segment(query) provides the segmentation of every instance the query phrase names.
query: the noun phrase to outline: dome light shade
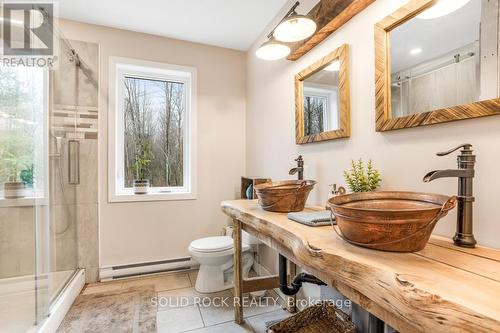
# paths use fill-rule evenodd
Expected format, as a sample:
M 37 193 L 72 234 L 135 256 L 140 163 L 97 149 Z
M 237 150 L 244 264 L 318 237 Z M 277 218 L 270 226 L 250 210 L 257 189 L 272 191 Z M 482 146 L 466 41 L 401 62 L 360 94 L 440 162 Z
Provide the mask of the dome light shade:
M 292 14 L 292 15 L 284 19 L 276 28 L 273 33 L 274 38 L 279 41 L 284 42 L 295 42 L 303 40 L 313 35 L 316 30 L 317 26 L 315 21 L 306 16 L 302 15 Z
M 471 0 L 439 0 L 432 6 L 425 10 L 415 17 L 422 19 L 432 19 L 440 17 L 445 16 L 459 9 L 468 3 Z
M 284 58 L 290 54 L 291 50 L 288 46 L 277 42 L 273 38 L 264 43 L 257 49 L 256 54 L 257 57 L 264 60 L 276 60 Z

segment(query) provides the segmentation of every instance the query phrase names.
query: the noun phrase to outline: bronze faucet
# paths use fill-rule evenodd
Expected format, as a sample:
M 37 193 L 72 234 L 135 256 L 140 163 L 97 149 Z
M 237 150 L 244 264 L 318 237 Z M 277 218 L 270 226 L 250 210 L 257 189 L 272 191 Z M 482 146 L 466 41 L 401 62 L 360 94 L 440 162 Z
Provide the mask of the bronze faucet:
M 297 167 L 291 169 L 290 168 L 289 175 L 293 175 L 297 173 L 298 173 L 298 180 L 302 180 L 304 179 L 303 174 L 304 176 L 304 162 L 302 156 L 303 155 L 299 155 L 297 159 L 293 160 L 297 162 Z
M 475 174 L 474 166 L 476 160 L 476 156 L 472 154 L 472 144 L 462 144 L 446 152 L 437 153 L 438 156 L 445 156 L 461 148 L 460 155 L 457 156 L 458 169 L 448 170 L 438 170 L 429 172 L 423 179 L 424 182 L 429 182 L 435 179 L 449 177 L 458 177 L 457 218 L 457 227 L 455 235 L 453 239 L 456 246 L 474 248 L 476 244 L 473 234 L 473 204 L 474 200 L 473 191 L 473 178 Z

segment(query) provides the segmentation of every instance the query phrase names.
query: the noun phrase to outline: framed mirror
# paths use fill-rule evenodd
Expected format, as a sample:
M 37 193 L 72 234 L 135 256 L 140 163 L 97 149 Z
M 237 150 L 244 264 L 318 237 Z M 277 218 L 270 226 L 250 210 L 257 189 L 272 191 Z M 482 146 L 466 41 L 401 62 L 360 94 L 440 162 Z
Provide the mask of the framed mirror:
M 375 63 L 376 127 L 377 131 L 385 131 L 479 117 L 500 114 L 499 83 L 499 30 L 498 26 L 499 8 L 499 0 L 410 0 L 407 4 L 375 25 Z
M 345 44 L 303 70 L 295 76 L 295 111 L 296 144 L 301 144 L 350 137 L 349 75 L 349 46 Z

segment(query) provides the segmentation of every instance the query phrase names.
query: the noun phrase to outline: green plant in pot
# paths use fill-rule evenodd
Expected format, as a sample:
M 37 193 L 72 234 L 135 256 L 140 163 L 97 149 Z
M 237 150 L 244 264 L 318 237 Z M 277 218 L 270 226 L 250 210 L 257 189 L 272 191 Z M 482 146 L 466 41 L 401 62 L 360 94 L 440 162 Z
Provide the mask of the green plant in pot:
M 351 159 L 351 169 L 344 171 L 344 178 L 347 184 L 347 187 L 353 192 L 367 192 L 374 191 L 380 186 L 381 180 L 380 173 L 373 166 L 371 158 L 367 163 L 366 168 L 361 158 L 356 162 Z
M 148 178 L 149 172 L 149 167 L 151 163 L 152 157 L 151 145 L 149 141 L 145 141 L 143 144 L 138 146 L 138 150 L 135 156 L 134 160 L 134 164 L 132 167 L 135 174 L 135 178 L 133 184 L 134 194 L 147 194 L 150 186 L 150 182 Z
M 4 191 L 4 197 L 11 199 L 25 197 L 26 181 L 26 173 L 30 168 L 30 164 L 31 160 L 29 155 L 22 151 L 11 149 L 13 150 L 2 151 L 1 166 L 0 171 L 3 179 L 8 179 L 3 183 Z M 31 181 L 32 183 L 32 176 Z
M 33 187 L 33 180 L 34 166 L 32 163 L 30 166 L 20 172 L 20 179 L 25 183 L 27 187 Z

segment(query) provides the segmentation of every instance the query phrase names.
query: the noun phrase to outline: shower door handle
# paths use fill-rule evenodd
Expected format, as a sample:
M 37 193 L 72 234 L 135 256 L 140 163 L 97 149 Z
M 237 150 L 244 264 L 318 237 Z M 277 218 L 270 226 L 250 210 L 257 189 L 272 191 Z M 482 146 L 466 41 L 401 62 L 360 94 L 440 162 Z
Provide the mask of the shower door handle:
M 68 180 L 69 184 L 74 185 L 80 185 L 80 167 L 79 162 L 80 152 L 79 141 L 75 140 L 69 140 L 68 145 Z

